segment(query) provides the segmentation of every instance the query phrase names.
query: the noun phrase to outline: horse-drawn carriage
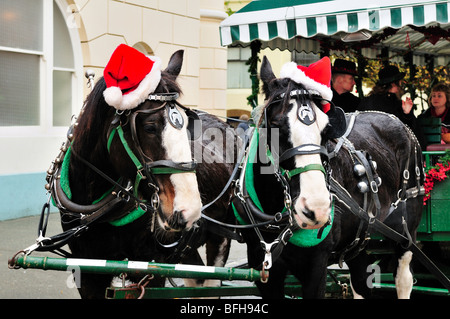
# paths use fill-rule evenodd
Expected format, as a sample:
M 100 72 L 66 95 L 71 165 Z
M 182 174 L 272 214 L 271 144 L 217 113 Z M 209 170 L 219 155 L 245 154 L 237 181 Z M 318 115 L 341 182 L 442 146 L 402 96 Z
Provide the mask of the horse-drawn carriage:
M 59 154 L 48 171 L 49 202 L 45 204 L 39 228 L 41 233 L 35 244 L 12 257 L 9 266 L 74 271 L 82 297 L 109 297 L 187 297 L 259 294 L 267 298 L 281 298 L 286 295 L 316 298 L 349 291 L 350 279 L 354 296 L 370 297 L 373 287 L 391 288 L 384 279 L 392 277 L 399 297 L 409 297 L 412 291 L 425 291 L 414 284 L 409 262 L 416 260 L 439 282 L 430 293 L 449 296 L 450 276 L 425 255 L 416 241 L 436 243 L 443 252 L 450 233 L 449 217 L 442 211 L 449 199 L 447 188 L 442 194 L 437 186 L 432 190 L 430 203 L 423 209 L 424 181 L 422 151 L 415 135 L 396 118 L 385 113 L 367 112 L 347 114 L 331 103 L 330 61 L 327 57 L 308 67 L 287 63 L 277 79 L 268 60 L 264 57 L 260 74 L 266 99 L 266 104 L 253 113 L 254 124 L 241 139 L 224 122 L 209 114 L 188 109 L 176 102 L 181 91 L 176 82 L 182 64 L 182 52 L 175 52 L 166 69 L 162 70 L 158 59 L 146 57 L 122 44 L 113 54 L 101 79 L 96 83 Z M 243 269 L 225 267 L 232 239 L 247 243 L 248 264 Z M 64 233 L 46 238 L 45 216 L 51 200 L 60 210 Z M 29 256 L 34 250 L 55 252 L 71 258 L 41 258 Z M 239 280 L 256 281 L 256 286 L 220 286 L 220 280 Z M 165 278 L 186 278 L 186 287 L 164 287 Z M 203 266 L 196 249 L 205 244 L 207 266 Z M 120 276 L 124 284 L 120 287 L 109 287 L 113 276 Z M 349 266 L 344 270 L 327 268 L 330 263 Z M 394 276 L 385 274 L 392 264 Z M 69 244 L 70 254 L 61 247 Z M 291 281 L 294 276 L 302 285 Z

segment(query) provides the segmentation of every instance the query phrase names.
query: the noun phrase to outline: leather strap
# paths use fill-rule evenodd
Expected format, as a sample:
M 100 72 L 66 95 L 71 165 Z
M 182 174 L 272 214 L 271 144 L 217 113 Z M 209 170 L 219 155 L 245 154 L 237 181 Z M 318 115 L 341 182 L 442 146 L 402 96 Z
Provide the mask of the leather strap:
M 446 289 L 450 291 L 450 280 L 415 244 L 410 242 L 409 238 L 402 235 L 386 225 L 377 219 L 370 218 L 368 214 L 364 211 L 345 189 L 333 178 L 330 178 L 331 191 L 336 195 L 337 199 L 350 209 L 353 214 L 371 226 L 375 230 L 386 237 L 402 245 L 409 245 L 408 249 L 412 251 L 415 256 L 422 264 L 425 267 L 435 276 Z

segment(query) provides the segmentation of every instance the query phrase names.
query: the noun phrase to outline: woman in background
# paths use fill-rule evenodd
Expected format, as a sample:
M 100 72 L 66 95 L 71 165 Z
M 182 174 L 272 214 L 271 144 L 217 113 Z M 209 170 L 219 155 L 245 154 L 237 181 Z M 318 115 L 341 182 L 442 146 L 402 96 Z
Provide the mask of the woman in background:
M 441 118 L 441 134 L 450 133 L 450 114 L 449 110 L 450 106 L 450 90 L 449 86 L 443 83 L 439 83 L 433 86 L 428 100 L 429 104 L 429 108 L 422 113 L 418 118 L 427 118 L 432 117 Z M 442 144 L 446 142 L 441 141 Z

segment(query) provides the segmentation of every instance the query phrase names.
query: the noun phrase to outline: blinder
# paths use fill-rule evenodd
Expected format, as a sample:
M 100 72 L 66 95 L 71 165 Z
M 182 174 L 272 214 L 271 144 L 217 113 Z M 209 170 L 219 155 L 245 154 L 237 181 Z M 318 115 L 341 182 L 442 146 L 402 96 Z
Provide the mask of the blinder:
M 322 134 L 327 139 L 333 139 L 342 137 L 345 133 L 347 129 L 347 125 L 345 113 L 342 108 L 335 106 L 333 102 L 329 101 L 331 106 L 329 111 L 326 113 L 329 119 L 329 123 Z
M 310 101 L 304 101 L 298 108 L 297 114 L 297 118 L 304 124 L 308 126 L 314 123 L 315 123 L 316 119 L 315 113 L 313 111 L 309 102 Z
M 197 140 L 202 134 L 202 124 L 198 114 L 194 111 L 190 109 L 185 109 L 185 112 L 188 118 L 188 123 L 187 127 L 188 133 L 188 137 L 192 140 Z
M 188 122 L 186 128 L 188 132 L 188 137 L 192 140 L 196 140 L 201 136 L 202 132 L 201 120 L 196 112 L 182 105 L 176 101 L 180 95 L 177 93 L 159 93 L 157 94 L 150 94 L 147 99 L 151 101 L 159 101 L 166 102 L 166 106 L 168 118 L 169 123 L 176 129 L 182 129 L 184 125 L 184 120 L 182 116 L 177 107 L 181 107 L 185 112 L 188 118 Z

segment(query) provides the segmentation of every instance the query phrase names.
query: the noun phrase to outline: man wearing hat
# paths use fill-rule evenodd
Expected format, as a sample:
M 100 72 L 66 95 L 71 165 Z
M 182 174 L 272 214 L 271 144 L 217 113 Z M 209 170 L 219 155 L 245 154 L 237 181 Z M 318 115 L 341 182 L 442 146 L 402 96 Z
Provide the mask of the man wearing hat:
M 405 77 L 405 73 L 399 71 L 398 67 L 392 65 L 388 65 L 379 71 L 378 75 L 379 79 L 378 81 L 366 98 L 363 99 L 359 107 L 360 110 L 373 110 L 380 111 L 396 115 L 399 118 L 406 124 L 409 124 L 414 117 L 411 111 L 413 104 L 410 98 L 406 98 L 406 100 L 402 102 L 401 98 L 404 93 L 402 86 L 403 78 Z
M 355 77 L 357 76 L 357 72 L 355 63 L 347 60 L 341 59 L 336 59 L 332 68 L 332 89 L 333 95 L 332 102 L 337 106 L 341 108 L 346 112 L 354 112 L 357 108 L 360 102 L 360 99 L 350 92 L 354 91 L 353 90 L 355 84 Z
M 399 71 L 398 67 L 392 65 L 388 65 L 381 69 L 378 74 L 379 80 L 367 97 L 362 100 L 357 110 L 365 111 L 370 110 L 379 111 L 392 114 L 399 118 L 402 122 L 411 128 L 416 135 L 422 147 L 426 145 L 423 133 L 420 127 L 417 123 L 417 120 L 412 111 L 413 104 L 412 99 L 408 97 L 404 100 L 401 99 L 404 92 L 402 85 L 405 73 Z

